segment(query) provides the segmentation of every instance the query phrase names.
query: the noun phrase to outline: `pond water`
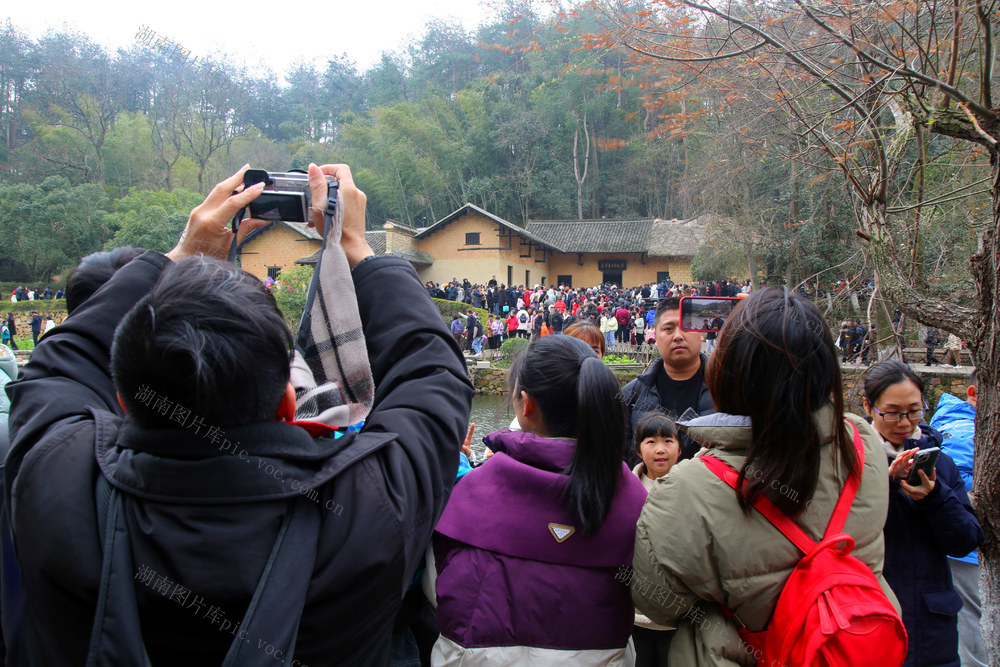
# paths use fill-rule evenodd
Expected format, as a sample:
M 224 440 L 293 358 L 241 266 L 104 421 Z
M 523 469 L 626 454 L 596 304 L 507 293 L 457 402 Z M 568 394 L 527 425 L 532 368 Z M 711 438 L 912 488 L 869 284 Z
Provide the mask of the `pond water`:
M 508 411 L 506 407 L 506 396 L 486 395 L 478 394 L 473 397 L 470 421 L 476 424 L 476 428 L 472 441 L 472 447 L 475 459 L 478 461 L 482 460 L 484 447 L 482 437 L 494 431 L 508 427 L 515 415 L 512 408 Z

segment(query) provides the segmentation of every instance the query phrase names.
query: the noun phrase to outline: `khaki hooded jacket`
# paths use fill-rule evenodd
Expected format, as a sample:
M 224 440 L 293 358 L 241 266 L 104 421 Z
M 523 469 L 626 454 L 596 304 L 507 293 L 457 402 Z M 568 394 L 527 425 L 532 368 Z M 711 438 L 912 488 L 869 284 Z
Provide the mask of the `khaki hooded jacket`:
M 697 458 L 679 463 L 653 486 L 638 522 L 631 588 L 636 608 L 658 624 L 679 627 L 670 649 L 669 664 L 688 665 L 754 665 L 754 649 L 741 642 L 735 622 L 726 619 L 717 603 L 725 603 L 752 632 L 765 629 L 787 578 L 803 554 L 756 510 L 747 518 L 738 504 L 735 492 Z M 854 555 L 870 567 L 898 612 L 897 600 L 882 575 L 884 549 L 882 532 L 887 513 L 889 488 L 887 461 L 879 437 L 861 417 L 849 414 L 844 417 L 860 431 L 866 451 L 862 479 L 844 529 L 855 539 Z M 798 498 L 807 508 L 795 520 L 815 541 L 821 538 L 846 478 L 846 466 L 835 460 L 832 446 L 833 408 L 829 406 L 814 413 L 823 439 L 818 485 L 810 500 L 776 480 L 763 480 L 771 494 Z M 714 414 L 678 425 L 712 454 L 738 471 L 743 465 L 752 434 L 748 417 Z M 837 421 L 853 439 L 853 429 L 844 421 Z

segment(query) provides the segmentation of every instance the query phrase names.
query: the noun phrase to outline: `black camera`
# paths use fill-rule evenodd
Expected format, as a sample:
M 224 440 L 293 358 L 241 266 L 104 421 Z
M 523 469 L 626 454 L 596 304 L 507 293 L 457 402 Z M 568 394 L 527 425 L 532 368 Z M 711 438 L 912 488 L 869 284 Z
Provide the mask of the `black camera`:
M 269 172 L 259 169 L 248 169 L 244 175 L 244 187 L 248 188 L 260 182 L 265 184 L 263 192 L 253 201 L 249 203 L 249 217 L 263 220 L 293 222 L 310 222 L 309 210 L 311 205 L 311 195 L 308 182 L 308 175 L 303 172 Z M 327 176 L 327 183 L 329 190 L 329 199 L 336 205 L 336 189 L 339 183 L 337 179 Z M 324 203 L 321 208 L 327 209 Z

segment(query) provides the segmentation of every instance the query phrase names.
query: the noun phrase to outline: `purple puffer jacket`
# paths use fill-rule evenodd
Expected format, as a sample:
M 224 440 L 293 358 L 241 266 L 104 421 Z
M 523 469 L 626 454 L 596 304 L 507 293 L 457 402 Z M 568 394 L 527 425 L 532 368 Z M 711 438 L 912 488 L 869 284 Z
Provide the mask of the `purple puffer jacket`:
M 433 544 L 437 577 L 438 620 L 443 639 L 461 650 L 518 646 L 581 652 L 619 651 L 625 647 L 632 629 L 634 611 L 627 586 L 615 577 L 622 566 L 631 566 L 636 524 L 647 494 L 641 483 L 623 464 L 610 513 L 597 532 L 585 537 L 559 497 L 569 478 L 561 473 L 572 459 L 575 443 L 561 439 L 542 438 L 531 433 L 502 430 L 487 436 L 487 444 L 497 453 L 488 463 L 465 476 L 457 485 L 436 528 Z

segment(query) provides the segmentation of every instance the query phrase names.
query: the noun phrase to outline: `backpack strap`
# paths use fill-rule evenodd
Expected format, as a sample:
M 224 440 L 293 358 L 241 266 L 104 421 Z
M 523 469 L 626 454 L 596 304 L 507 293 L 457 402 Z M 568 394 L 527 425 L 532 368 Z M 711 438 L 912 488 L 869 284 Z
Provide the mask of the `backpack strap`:
M 102 473 L 98 472 L 96 492 L 98 523 L 101 528 L 103 558 L 97 603 L 86 663 L 86 667 L 94 667 L 98 665 L 121 664 L 150 667 L 150 663 L 142 638 L 135 592 L 134 571 L 120 494 L 112 487 Z
M 779 530 L 787 538 L 791 541 L 804 553 L 809 553 L 817 544 L 796 524 L 789 519 L 787 515 L 775 506 L 770 499 L 763 495 L 758 495 L 754 501 L 753 506 Z M 735 490 L 738 474 L 733 468 L 713 456 L 707 454 L 699 457 L 715 475 Z
M 853 423 L 845 420 L 851 427 L 853 431 L 853 442 L 858 459 L 857 471 L 850 472 L 838 500 L 824 534 L 824 539 L 838 534 L 842 532 L 848 516 L 859 485 L 865 459 L 863 442 L 859 431 Z
M 265 638 L 276 647 L 284 646 L 286 661 L 292 658 L 300 621 L 315 561 L 320 527 L 320 513 L 304 495 L 291 502 L 243 619 L 223 662 L 223 667 L 273 667 L 274 657 L 257 649 L 254 641 Z M 113 664 L 132 665 L 150 667 L 150 661 L 143 642 L 136 596 L 134 568 L 124 508 L 123 494 L 112 486 L 100 472 L 96 489 L 98 521 L 101 526 L 103 557 L 98 599 L 86 665 L 90 667 Z
M 753 505 L 763 516 L 804 553 L 809 553 L 817 544 L 803 529 L 796 524 L 765 495 L 759 493 Z M 841 533 L 860 483 L 860 473 L 853 472 L 849 474 L 826 529 L 824 539 Z M 713 473 L 735 490 L 738 477 L 737 471 L 716 457 L 708 454 L 699 457 Z M 863 466 L 864 458 L 863 444 L 858 428 L 848 421 L 854 432 L 854 445 L 859 458 L 859 472 Z

